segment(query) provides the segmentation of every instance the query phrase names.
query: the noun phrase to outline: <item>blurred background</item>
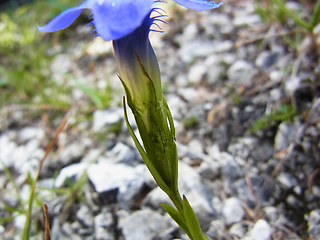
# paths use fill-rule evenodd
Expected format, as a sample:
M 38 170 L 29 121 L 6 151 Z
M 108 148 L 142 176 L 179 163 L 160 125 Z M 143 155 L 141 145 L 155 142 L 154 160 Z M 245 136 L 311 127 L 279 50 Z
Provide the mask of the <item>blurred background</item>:
M 162 4 L 168 15 L 163 26 L 164 33 L 151 33 L 151 40 L 158 58 L 163 82 L 163 90 L 175 120 L 179 156 L 182 192 L 187 195 L 210 239 L 250 239 L 254 240 L 281 239 L 317 239 L 320 235 L 320 133 L 320 59 L 320 1 L 250 0 L 239 1 L 225 0 L 221 8 L 203 12 L 188 11 L 172 1 Z M 78 5 L 78 0 L 2 0 L 0 6 L 0 239 L 20 239 L 25 222 L 30 189 L 35 177 L 39 163 L 62 120 L 68 114 L 68 124 L 60 134 L 41 171 L 34 201 L 30 239 L 43 239 L 44 219 L 41 207 L 43 203 L 47 204 L 53 239 L 124 239 L 135 240 L 187 238 L 164 213 L 158 204 L 167 201 L 150 178 L 131 140 L 123 120 L 122 99 L 124 93 L 118 79 L 111 43 L 94 36 L 87 9 L 67 30 L 51 33 L 43 33 L 37 30 L 37 25 L 42 26 L 65 9 Z

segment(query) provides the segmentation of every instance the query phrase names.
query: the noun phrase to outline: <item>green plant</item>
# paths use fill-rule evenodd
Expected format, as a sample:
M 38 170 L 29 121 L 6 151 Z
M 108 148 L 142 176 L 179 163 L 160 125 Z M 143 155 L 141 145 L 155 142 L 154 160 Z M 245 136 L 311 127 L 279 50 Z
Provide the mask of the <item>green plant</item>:
M 286 18 L 291 18 L 298 25 L 311 33 L 320 20 L 320 0 L 317 1 L 315 5 L 311 16 L 308 21 L 302 19 L 299 12 L 295 12 L 289 9 L 286 5 L 284 0 L 279 0 L 261 1 L 255 0 L 255 7 L 256 11 L 261 17 L 265 21 L 271 20 L 283 23 L 286 21 Z M 306 3 L 301 3 L 304 4 Z
M 61 98 L 52 97 L 58 93 L 62 94 L 67 92 L 66 87 L 62 88 L 56 85 L 50 77 L 50 62 L 53 56 L 52 55 L 47 58 L 42 58 L 46 54 L 48 41 L 42 41 L 36 29 L 36 25 L 40 12 L 37 13 L 31 5 L 24 5 L 12 12 L 6 12 L 0 13 L 0 76 L 0 89 L 2 97 L 1 105 L 16 103 L 27 102 L 53 104 L 56 106 L 66 106 L 69 104 Z M 51 89 L 51 94 L 46 94 L 45 89 Z M 30 25 L 35 27 L 30 27 Z
M 195 127 L 198 123 L 198 118 L 195 116 L 189 116 L 191 117 L 187 117 L 182 120 L 183 124 L 185 128 L 190 128 Z
M 45 36 L 37 30 L 37 25 L 46 21 L 66 8 L 72 5 L 73 0 L 63 0 L 59 1 L 49 0 L 43 1 L 33 1 L 32 3 L 19 6 L 16 1 L 11 1 L 13 5 L 4 12 L 0 12 L 0 90 L 1 96 L 0 107 L 10 104 L 20 104 L 33 106 L 42 105 L 51 106 L 55 108 L 66 108 L 70 107 L 72 100 L 71 88 L 58 83 L 53 79 L 50 67 L 52 61 L 55 56 L 54 52 L 48 52 L 48 48 L 52 45 L 53 38 Z M 109 87 L 100 91 L 89 88 L 83 84 L 78 83 L 78 87 L 86 93 L 95 105 L 96 107 L 101 108 L 105 107 L 109 104 L 110 91 Z M 43 9 L 50 9 L 50 11 L 43 11 Z M 56 37 L 61 33 L 55 33 Z
M 98 89 L 93 89 L 89 87 L 83 83 L 74 78 L 71 80 L 73 80 L 77 87 L 81 89 L 89 98 L 95 104 L 96 108 L 101 109 L 108 107 L 110 103 L 111 97 L 111 89 L 109 85 L 108 85 L 103 89 L 102 90 Z
M 286 105 L 284 104 L 280 106 L 280 107 L 269 114 L 264 115 L 255 121 L 253 123 L 249 129 L 250 134 L 251 133 L 257 133 L 258 131 L 267 129 L 273 126 L 275 126 L 282 122 L 287 122 L 293 120 L 293 117 L 297 115 L 296 114 L 295 109 L 293 105 Z

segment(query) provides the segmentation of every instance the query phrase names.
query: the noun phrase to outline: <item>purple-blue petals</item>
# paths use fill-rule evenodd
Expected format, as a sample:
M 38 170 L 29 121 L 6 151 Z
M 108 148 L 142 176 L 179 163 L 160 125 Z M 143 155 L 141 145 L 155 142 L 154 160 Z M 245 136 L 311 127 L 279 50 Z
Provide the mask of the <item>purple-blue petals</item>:
M 119 39 L 134 31 L 138 27 L 141 25 L 144 19 L 149 13 L 154 2 L 158 2 L 162 0 L 87 0 L 79 6 L 67 9 L 53 19 L 46 25 L 42 27 L 38 27 L 39 30 L 45 32 L 53 32 L 67 28 L 78 18 L 83 9 L 90 9 L 92 14 L 94 26 L 98 36 L 100 36 L 106 41 Z M 173 0 L 177 3 L 187 8 L 200 11 L 219 7 L 222 3 L 217 4 L 213 1 L 201 0 Z

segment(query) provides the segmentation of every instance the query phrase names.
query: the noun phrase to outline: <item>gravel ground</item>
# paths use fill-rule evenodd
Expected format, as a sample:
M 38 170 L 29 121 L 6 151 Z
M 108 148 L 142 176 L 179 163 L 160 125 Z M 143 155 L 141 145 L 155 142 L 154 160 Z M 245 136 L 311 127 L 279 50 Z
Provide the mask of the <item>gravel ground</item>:
M 161 70 L 165 94 L 175 122 L 179 160 L 181 193 L 186 194 L 198 217 L 204 230 L 210 239 L 276 240 L 281 239 L 320 239 L 320 150 L 319 146 L 320 112 L 319 51 L 320 33 L 315 32 L 314 38 L 305 34 L 297 50 L 286 41 L 295 34 L 293 22 L 289 21 L 285 26 L 275 22 L 262 22 L 255 12 L 252 1 L 242 1 L 228 1 L 219 9 L 203 12 L 188 11 L 172 4 L 167 11 L 169 16 L 164 34 L 153 33 L 151 37 Z M 158 204 L 168 202 L 147 171 L 134 145 L 124 124 L 121 104 L 123 92 L 118 79 L 110 43 L 88 37 L 91 29 L 80 25 L 76 30 L 77 41 L 68 48 L 56 46 L 51 50 L 59 53 L 51 66 L 56 81 L 62 85 L 75 85 L 67 77 L 71 75 L 89 86 L 97 86 L 104 88 L 108 83 L 112 89 L 112 101 L 109 109 L 91 110 L 87 114 L 94 117 L 79 119 L 81 108 L 89 98 L 77 88 L 73 91 L 74 107 L 70 112 L 69 125 L 59 136 L 57 143 L 47 159 L 41 171 L 33 214 L 32 239 L 42 239 L 44 221 L 39 203 L 44 202 L 48 205 L 52 234 L 52 239 L 147 240 L 156 239 L 167 240 L 176 238 L 187 239 Z M 35 177 L 38 164 L 62 119 L 53 109 L 41 111 L 41 117 L 34 118 L 32 113 L 40 109 L 27 109 L 17 106 L 9 106 L 1 111 L 0 152 L 3 163 L 0 167 L 0 218 L 11 217 L 10 209 L 25 207 L 29 191 L 28 171 Z M 0 226 L 1 239 L 20 239 L 25 217 L 16 212 L 14 220 Z M 290 7 L 303 10 L 302 14 L 309 15 L 308 9 L 292 1 Z M 15 189 L 5 170 L 9 170 L 18 189 Z

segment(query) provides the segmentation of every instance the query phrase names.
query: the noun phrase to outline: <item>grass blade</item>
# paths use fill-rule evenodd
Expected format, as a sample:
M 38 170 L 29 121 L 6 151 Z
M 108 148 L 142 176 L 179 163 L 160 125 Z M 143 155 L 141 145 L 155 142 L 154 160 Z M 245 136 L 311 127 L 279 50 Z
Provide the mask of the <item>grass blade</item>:
M 39 177 L 40 173 L 40 171 L 46 158 L 51 150 L 55 144 L 57 140 L 59 135 L 66 125 L 68 119 L 70 115 L 70 112 L 68 112 L 60 124 L 54 136 L 46 150 L 44 155 L 39 164 L 36 177 L 33 182 L 29 197 L 28 204 L 28 208 L 27 213 L 26 220 L 23 231 L 21 240 L 29 240 L 30 238 L 30 229 L 31 221 L 32 209 L 35 191 L 36 183 Z

